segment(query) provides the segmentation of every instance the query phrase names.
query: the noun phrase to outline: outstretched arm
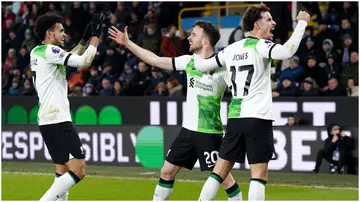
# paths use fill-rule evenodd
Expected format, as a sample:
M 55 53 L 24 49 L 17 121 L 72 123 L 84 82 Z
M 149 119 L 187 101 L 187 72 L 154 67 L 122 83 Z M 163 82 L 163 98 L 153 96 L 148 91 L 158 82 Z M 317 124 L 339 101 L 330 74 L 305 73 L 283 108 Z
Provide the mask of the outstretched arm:
M 167 70 L 172 70 L 173 68 L 173 61 L 172 63 L 173 58 L 167 57 L 160 57 L 150 51 L 147 50 L 142 48 L 128 38 L 127 27 L 125 27 L 124 32 L 119 31 L 116 27 L 112 26 L 108 31 L 109 35 L 109 38 L 115 41 L 119 44 L 125 46 L 134 54 L 146 63 L 152 66 L 154 66 Z

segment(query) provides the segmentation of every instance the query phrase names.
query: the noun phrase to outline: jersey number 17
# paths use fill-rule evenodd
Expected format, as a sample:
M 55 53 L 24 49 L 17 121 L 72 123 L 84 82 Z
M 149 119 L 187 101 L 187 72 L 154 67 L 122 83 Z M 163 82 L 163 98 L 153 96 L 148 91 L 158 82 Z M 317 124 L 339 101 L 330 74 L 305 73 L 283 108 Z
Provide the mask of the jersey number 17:
M 254 71 L 254 66 L 252 65 L 246 65 L 242 66 L 238 66 L 237 70 L 235 66 L 230 66 L 231 76 L 231 80 L 233 87 L 233 95 L 236 96 L 237 96 L 238 88 L 236 81 L 236 76 L 237 72 L 240 72 L 247 71 L 248 73 L 244 83 L 243 94 L 243 96 L 247 96 L 249 92 L 248 93 L 249 89 Z

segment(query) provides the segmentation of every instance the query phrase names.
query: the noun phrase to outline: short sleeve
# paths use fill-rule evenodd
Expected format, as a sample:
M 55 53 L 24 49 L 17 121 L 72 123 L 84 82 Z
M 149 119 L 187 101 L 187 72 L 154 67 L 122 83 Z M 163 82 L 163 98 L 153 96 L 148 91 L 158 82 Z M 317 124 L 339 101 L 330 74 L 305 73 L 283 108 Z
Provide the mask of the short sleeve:
M 48 45 L 47 47 L 46 54 L 46 59 L 48 63 L 54 64 L 65 65 L 66 67 L 68 59 L 71 55 L 71 53 L 67 52 L 64 50 L 57 46 L 52 45 Z
M 276 44 L 269 40 L 266 40 L 260 39 L 257 44 L 256 47 L 256 48 L 261 55 L 261 56 L 265 58 L 272 59 L 271 56 L 271 52 L 274 47 Z
M 187 65 L 191 59 L 192 56 L 188 55 L 182 55 L 184 56 L 180 56 L 178 57 L 172 58 L 172 64 L 174 71 L 178 71 L 185 70 L 185 69 Z

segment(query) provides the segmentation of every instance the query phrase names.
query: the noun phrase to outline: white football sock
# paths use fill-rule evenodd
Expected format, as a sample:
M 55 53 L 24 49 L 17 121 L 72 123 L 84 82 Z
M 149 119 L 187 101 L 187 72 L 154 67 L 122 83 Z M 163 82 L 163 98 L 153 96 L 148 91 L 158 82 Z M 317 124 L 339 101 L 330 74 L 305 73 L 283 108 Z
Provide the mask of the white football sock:
M 81 180 L 72 172 L 70 171 L 64 174 L 56 180 L 55 181 L 50 188 L 43 196 L 40 200 L 41 201 L 54 201 L 61 197 L 63 195 L 74 185 Z
M 228 198 L 229 201 L 242 201 L 242 194 L 240 188 L 236 182 L 235 183 L 235 184 L 229 188 L 227 189 L 226 190 L 226 191 Z
M 250 201 L 259 200 L 264 201 L 265 199 L 265 189 L 266 181 L 260 179 L 256 179 L 252 178 L 250 182 L 250 185 L 248 195 L 248 200 Z
M 199 201 L 207 201 L 211 200 L 215 197 L 220 186 L 220 185 L 223 181 L 221 178 L 221 177 L 214 173 L 211 173 L 204 185 L 200 194 Z
M 158 183 L 156 186 L 153 198 L 153 201 L 163 201 L 168 199 L 172 193 L 173 188 L 174 184 L 174 180 L 165 180 L 160 178 Z

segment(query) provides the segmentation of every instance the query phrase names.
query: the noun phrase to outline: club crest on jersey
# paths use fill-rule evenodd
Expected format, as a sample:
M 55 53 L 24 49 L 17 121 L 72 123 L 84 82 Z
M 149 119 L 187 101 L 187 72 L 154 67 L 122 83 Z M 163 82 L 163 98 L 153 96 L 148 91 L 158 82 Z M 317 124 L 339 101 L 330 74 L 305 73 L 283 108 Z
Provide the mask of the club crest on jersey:
M 269 40 L 265 40 L 265 43 L 268 44 L 272 44 L 273 42 Z
M 56 47 L 52 47 L 51 49 L 54 54 L 56 54 L 60 53 L 60 49 Z

